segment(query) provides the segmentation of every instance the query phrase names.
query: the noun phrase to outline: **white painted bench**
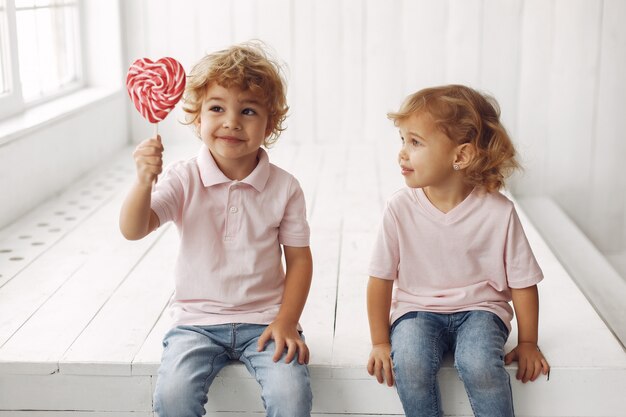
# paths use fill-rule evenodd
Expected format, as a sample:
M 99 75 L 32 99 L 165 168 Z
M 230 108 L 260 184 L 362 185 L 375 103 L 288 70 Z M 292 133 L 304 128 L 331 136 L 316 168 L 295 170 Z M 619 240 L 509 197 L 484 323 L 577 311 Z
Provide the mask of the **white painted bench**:
M 122 200 L 134 174 L 130 149 L 125 149 L 118 158 L 95 170 L 68 190 L 0 232 L 0 417 L 145 417 L 152 416 L 152 394 L 161 351 L 161 338 L 169 325 L 163 313 L 172 291 L 172 272 L 178 237 L 173 226 L 166 226 L 139 242 L 126 242 L 118 231 L 117 220 Z M 314 393 L 314 414 L 330 416 L 402 415 L 402 409 L 394 390 L 377 384 L 364 370 L 370 347 L 365 305 L 366 266 L 385 197 L 401 184 L 391 156 L 371 145 L 359 145 L 358 149 L 289 144 L 285 141 L 271 151 L 271 160 L 298 175 L 307 196 L 312 230 L 312 248 L 315 262 L 314 283 L 301 321 L 312 353 L 310 368 Z M 550 378 L 524 385 L 514 380 L 515 368 L 510 366 L 517 416 L 626 416 L 626 354 L 523 213 L 521 219 L 547 279 L 540 285 L 541 303 L 540 345 L 553 366 Z M 258 386 L 241 364 L 224 368 L 211 388 L 207 408 L 208 416 L 241 416 L 264 415 Z M 471 411 L 462 385 L 449 359 L 440 374 L 445 414 L 470 417 Z M 170 160 L 194 154 L 196 146 L 165 144 Z M 515 330 L 507 346 L 515 344 Z

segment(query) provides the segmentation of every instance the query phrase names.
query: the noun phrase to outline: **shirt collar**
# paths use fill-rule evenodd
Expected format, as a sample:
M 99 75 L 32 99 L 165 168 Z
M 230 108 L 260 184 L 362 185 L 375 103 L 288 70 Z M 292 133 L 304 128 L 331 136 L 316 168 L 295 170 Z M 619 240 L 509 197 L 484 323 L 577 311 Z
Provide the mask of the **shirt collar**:
M 205 144 L 202 144 L 199 155 L 197 159 L 197 163 L 202 181 L 204 186 L 208 187 L 219 184 L 234 182 L 220 170 L 208 148 Z M 269 178 L 270 170 L 269 158 L 265 149 L 259 148 L 258 153 L 258 163 L 254 170 L 245 178 L 239 182 L 248 184 L 255 188 L 258 192 L 262 192 Z

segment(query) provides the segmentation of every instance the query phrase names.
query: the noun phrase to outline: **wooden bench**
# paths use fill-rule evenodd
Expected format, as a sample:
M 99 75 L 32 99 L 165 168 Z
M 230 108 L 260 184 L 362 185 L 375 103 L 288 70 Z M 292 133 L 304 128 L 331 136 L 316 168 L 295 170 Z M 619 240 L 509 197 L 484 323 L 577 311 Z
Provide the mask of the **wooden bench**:
M 0 232 L 0 417 L 105 417 L 152 417 L 152 395 L 161 352 L 161 339 L 169 324 L 164 311 L 172 292 L 172 273 L 177 245 L 177 232 L 170 224 L 139 242 L 127 242 L 117 227 L 119 208 L 134 175 L 130 147 L 53 199 Z M 355 148 L 290 144 L 286 141 L 270 152 L 272 161 L 296 174 L 305 189 L 311 226 L 315 273 L 310 296 L 301 321 L 312 354 L 310 367 L 314 397 L 314 414 L 329 416 L 403 415 L 395 390 L 380 385 L 366 373 L 365 366 L 370 347 L 365 305 L 366 267 L 385 198 L 402 184 L 389 151 L 381 151 L 373 144 Z M 626 416 L 626 354 L 526 217 L 520 213 L 529 239 L 547 278 L 540 286 L 541 302 L 540 345 L 553 366 L 551 376 L 527 385 L 515 381 L 515 366 L 510 367 L 517 416 Z M 209 416 L 263 416 L 258 385 L 241 364 L 225 367 L 211 387 L 207 409 Z M 448 357 L 440 375 L 445 415 L 471 416 L 471 410 L 463 387 Z M 195 155 L 195 143 L 185 145 L 165 144 L 169 161 Z M 507 347 L 515 344 L 515 329 Z

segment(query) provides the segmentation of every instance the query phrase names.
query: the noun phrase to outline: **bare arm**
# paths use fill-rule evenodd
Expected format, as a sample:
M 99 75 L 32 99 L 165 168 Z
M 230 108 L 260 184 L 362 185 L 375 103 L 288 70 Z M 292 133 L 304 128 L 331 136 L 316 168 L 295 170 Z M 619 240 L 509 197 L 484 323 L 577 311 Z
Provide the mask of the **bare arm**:
M 135 160 L 137 172 L 137 178 L 125 200 L 121 209 L 119 223 L 120 229 L 125 238 L 132 240 L 137 240 L 143 238 L 159 226 L 159 221 L 157 215 L 150 209 L 152 185 L 158 175 L 162 170 L 162 156 L 163 148 L 159 136 L 155 139 L 149 139 L 139 144 L 133 154 Z
M 518 325 L 518 346 L 505 356 L 505 363 L 509 364 L 513 361 L 518 361 L 519 365 L 516 377 L 524 383 L 536 380 L 540 373 L 548 374 L 550 367 L 547 361 L 538 348 L 538 324 L 539 302 L 537 285 L 521 289 L 511 289 L 512 298 Z
M 386 280 L 370 276 L 367 289 L 367 307 L 372 345 L 372 349 L 370 355 L 367 366 L 369 374 L 376 376 L 379 383 L 387 382 L 387 386 L 393 386 L 394 382 L 393 371 L 393 367 L 390 354 L 391 350 L 389 318 L 393 286 L 393 280 Z
M 294 247 L 284 246 L 286 266 L 285 287 L 281 306 L 275 321 L 268 326 L 259 339 L 258 344 L 259 351 L 263 350 L 270 339 L 274 339 L 276 347 L 273 360 L 278 362 L 286 346 L 287 350 L 285 362 L 290 363 L 298 352 L 298 362 L 302 364 L 309 362 L 309 349 L 301 338 L 297 329 L 298 323 L 308 296 L 312 278 L 312 259 L 310 247 Z

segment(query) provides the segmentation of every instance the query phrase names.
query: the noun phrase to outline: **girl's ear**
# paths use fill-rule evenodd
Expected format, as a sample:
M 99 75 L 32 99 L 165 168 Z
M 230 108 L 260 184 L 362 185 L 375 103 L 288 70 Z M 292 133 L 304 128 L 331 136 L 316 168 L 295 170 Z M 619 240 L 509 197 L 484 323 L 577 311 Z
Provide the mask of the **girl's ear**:
M 454 164 L 459 166 L 461 169 L 465 168 L 472 162 L 476 155 L 476 150 L 475 146 L 471 143 L 465 143 L 458 146 L 455 159 Z

